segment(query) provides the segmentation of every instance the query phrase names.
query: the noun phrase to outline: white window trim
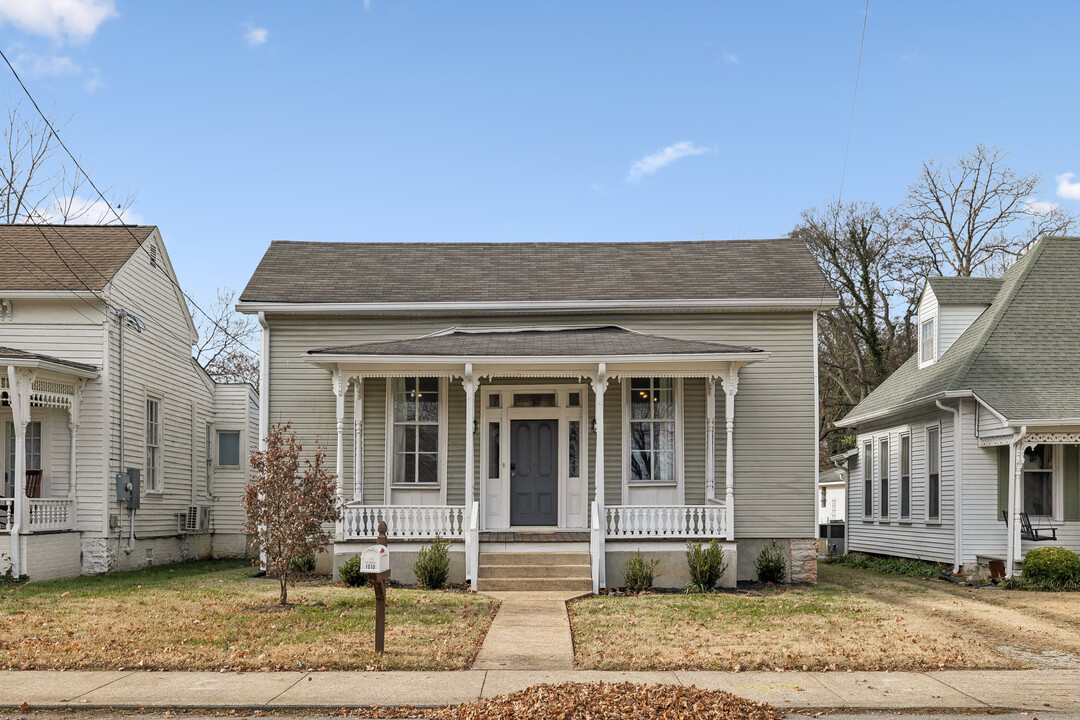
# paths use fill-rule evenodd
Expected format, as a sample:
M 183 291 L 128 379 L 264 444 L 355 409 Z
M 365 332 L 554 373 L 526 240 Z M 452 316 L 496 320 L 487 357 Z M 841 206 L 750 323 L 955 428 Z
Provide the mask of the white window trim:
M 877 505 L 875 509 L 876 516 L 880 522 L 891 523 L 891 492 L 892 486 L 891 463 L 892 439 L 889 433 L 876 437 L 877 453 L 879 457 L 878 470 L 876 479 L 877 487 Z M 881 457 L 881 447 L 883 440 L 886 444 L 886 452 L 885 457 Z M 881 514 L 882 502 L 884 503 L 887 513 Z M 889 488 L 884 487 L 883 480 L 888 480 Z M 881 465 L 884 464 L 884 473 Z
M 1033 519 L 1043 519 L 1048 521 L 1063 522 L 1063 457 L 1062 445 L 1045 443 L 1037 443 L 1048 446 L 1052 453 L 1052 488 L 1054 509 L 1052 516 L 1040 515 L 1029 515 Z M 1020 484 L 1020 507 L 1023 512 L 1025 505 L 1023 471 L 1021 471 Z
M 864 438 L 862 441 L 862 451 L 865 456 L 862 461 L 862 519 L 865 521 L 873 521 L 874 517 L 875 501 L 876 500 L 874 490 L 876 486 L 874 467 L 875 449 L 873 439 L 868 440 Z M 870 501 L 870 513 L 866 512 L 866 503 L 868 493 Z M 871 492 L 867 493 L 867 479 L 869 479 L 870 491 Z M 866 453 L 867 446 L 871 449 Z
M 942 521 L 943 479 L 942 456 L 942 430 L 940 422 L 926 426 L 924 433 L 924 461 L 925 497 L 924 518 L 926 523 L 932 525 L 940 525 Z M 938 486 L 938 517 L 930 517 L 930 452 L 931 442 L 930 438 L 932 430 L 937 432 Z
M 938 358 L 940 328 L 936 314 L 924 319 L 920 318 L 918 328 L 918 338 L 919 368 L 921 369 L 934 364 Z M 933 346 L 930 359 L 926 360 L 923 359 L 923 349 L 924 345 L 923 334 L 923 327 L 926 322 L 933 322 L 933 334 L 931 341 Z
M 621 392 L 621 459 L 623 484 L 623 501 L 626 505 L 629 490 L 633 488 L 677 488 L 680 504 L 684 504 L 685 498 L 683 437 L 684 439 L 684 383 L 682 378 L 674 378 L 675 449 L 674 468 L 675 477 L 673 481 L 650 480 L 646 481 L 635 481 L 630 479 L 630 384 L 631 377 L 620 378 Z
M 49 424 L 46 419 L 39 417 L 31 419 L 30 424 L 37 423 L 40 427 L 40 438 L 41 442 L 40 463 L 42 474 L 42 496 L 46 494 L 45 488 L 48 483 L 52 453 L 49 429 Z M 14 421 L 8 420 L 3 427 L 3 458 L 2 463 L 5 476 L 13 475 L 14 467 L 8 454 L 9 450 L 8 444 L 14 433 Z M 12 497 L 5 495 L 7 488 L 5 484 L 0 484 L 0 497 Z M 29 455 L 27 454 L 26 468 L 30 469 Z M 10 479 L 12 492 L 14 492 L 14 479 Z M 29 424 L 27 430 L 27 438 L 29 435 Z
M 141 495 L 164 496 L 165 488 L 165 464 L 164 437 L 165 433 L 164 394 L 150 390 L 145 390 L 143 398 L 143 420 L 142 424 L 143 452 L 141 487 Z M 148 401 L 156 401 L 158 413 L 158 436 L 157 440 L 159 481 L 156 489 L 150 485 L 148 456 L 150 447 L 147 441 L 148 417 Z
M 216 438 L 216 430 L 213 424 L 209 422 L 204 422 L 204 433 L 203 440 L 205 452 L 203 467 L 205 473 L 204 484 L 205 495 L 209 498 L 214 498 L 214 468 L 215 464 L 214 455 L 214 441 Z
M 913 454 L 912 434 L 910 428 L 899 431 L 897 439 L 897 517 L 899 522 L 907 524 L 912 522 L 914 515 L 912 511 L 913 503 L 913 487 L 912 464 Z M 903 442 L 906 437 L 908 448 L 908 513 L 905 517 L 902 513 L 903 467 Z
M 394 483 L 394 467 L 393 435 L 394 429 L 393 404 L 393 389 L 394 377 L 387 377 L 385 383 L 385 403 L 386 407 L 384 445 L 384 502 L 388 505 L 392 503 L 392 492 L 425 491 L 439 490 L 440 504 L 445 504 L 447 488 L 448 422 L 449 382 L 446 377 L 439 377 L 439 411 L 438 426 L 439 430 L 438 453 L 438 480 L 434 483 Z M 421 374 L 406 377 L 432 377 Z
M 244 465 L 245 432 L 243 427 L 226 425 L 220 426 L 215 425 L 212 429 L 214 441 L 212 449 L 213 453 L 213 466 L 214 470 L 236 471 L 242 469 Z M 220 464 L 220 435 L 223 433 L 238 433 L 238 464 L 234 465 L 224 465 Z

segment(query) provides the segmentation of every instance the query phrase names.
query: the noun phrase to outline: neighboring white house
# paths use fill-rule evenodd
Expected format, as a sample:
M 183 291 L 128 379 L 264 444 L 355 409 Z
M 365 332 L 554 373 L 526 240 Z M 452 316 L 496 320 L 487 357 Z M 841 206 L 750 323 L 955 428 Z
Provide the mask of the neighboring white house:
M 290 421 L 307 451 L 319 440 L 329 448 L 347 505 L 334 550 L 337 564 L 371 542 L 380 518 L 389 523 L 393 577 L 408 582 L 418 545 L 436 535 L 452 539 L 452 578 L 485 589 L 593 589 L 621 585 L 623 564 L 636 550 L 659 560 L 657 586 L 685 585 L 687 539 L 721 540 L 730 565 L 725 583 L 754 576 L 754 561 L 764 544 L 778 540 L 789 558 L 793 580 L 814 580 L 816 573 L 815 495 L 817 467 L 817 312 L 836 306 L 836 297 L 804 245 L 788 239 L 761 241 L 620 243 L 272 243 L 240 298 L 238 310 L 258 315 L 262 328 L 262 433 L 271 423 Z
M 190 356 L 196 333 L 158 229 L 151 226 L 58 226 L 0 225 L 0 427 L 3 433 L 3 484 L 0 506 L 0 573 L 9 567 L 36 580 L 130 568 L 190 558 L 248 553 L 239 498 L 249 477 L 248 454 L 257 442 L 257 397 L 250 385 L 216 384 Z M 116 476 L 130 468 L 140 472 L 142 502 L 137 510 L 117 501 Z
M 1007 574 L 1012 574 L 1028 549 L 1050 542 L 1080 551 L 1080 322 L 1080 238 L 1043 238 L 1000 278 L 933 278 L 928 281 L 918 307 L 919 351 L 839 423 L 858 430 L 856 453 L 848 459 L 848 550 L 912 557 L 947 563 L 971 573 L 991 560 L 1003 560 Z
M 846 518 L 846 493 L 847 471 L 840 467 L 834 467 L 820 472 L 817 520 L 819 525 L 835 522 L 844 522 Z

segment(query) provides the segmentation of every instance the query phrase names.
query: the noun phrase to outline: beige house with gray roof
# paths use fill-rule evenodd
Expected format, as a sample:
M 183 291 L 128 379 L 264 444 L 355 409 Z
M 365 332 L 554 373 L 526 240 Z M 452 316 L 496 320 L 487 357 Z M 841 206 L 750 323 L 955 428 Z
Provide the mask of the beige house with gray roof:
M 373 541 L 378 521 L 388 522 L 395 578 L 409 582 L 417 549 L 436 535 L 453 540 L 453 579 L 480 589 L 596 589 L 621 586 L 623 562 L 636 551 L 661 559 L 657 585 L 682 586 L 688 579 L 683 555 L 687 539 L 720 539 L 731 564 L 726 584 L 754 576 L 753 562 L 762 545 L 776 539 L 786 548 L 795 580 L 814 579 L 817 452 L 816 334 L 818 312 L 832 308 L 837 300 L 805 246 L 786 240 L 652 243 L 379 243 L 273 242 L 241 296 L 237 310 L 257 315 L 262 328 L 261 431 L 290 420 L 307 450 L 319 441 L 328 447 L 345 507 L 334 550 L 336 565 Z
M 240 498 L 248 479 L 247 455 L 256 442 L 258 424 L 257 395 L 249 385 L 215 383 L 191 358 L 195 331 L 158 228 L 151 226 L 66 226 L 0 225 L 0 431 L 3 435 L 3 484 L 0 490 L 0 569 L 39 580 L 217 555 L 243 556 L 247 551 Z M 116 477 L 131 469 L 140 482 L 139 503 L 117 499 Z
M 918 310 L 919 351 L 861 403 L 840 424 L 859 429 L 855 455 L 848 459 L 848 550 L 912 557 L 952 564 L 957 572 L 999 559 L 1010 576 L 1029 549 L 1047 543 L 1080 549 L 1080 326 L 1075 322 L 1080 300 L 1080 238 L 1042 238 L 1000 278 L 930 278 L 924 290 Z

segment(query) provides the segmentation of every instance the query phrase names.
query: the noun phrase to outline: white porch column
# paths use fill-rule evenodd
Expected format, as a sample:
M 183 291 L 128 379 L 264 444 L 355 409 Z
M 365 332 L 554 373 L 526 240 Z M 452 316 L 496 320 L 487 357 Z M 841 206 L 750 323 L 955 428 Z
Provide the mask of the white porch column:
M 706 380 L 705 388 L 706 394 L 706 426 L 705 449 L 705 468 L 706 502 L 716 502 L 715 485 L 715 412 L 716 378 L 710 375 Z
M 1022 427 L 1010 447 L 1010 469 L 1008 495 L 1007 547 L 1005 575 L 1008 579 L 1014 576 L 1016 564 L 1021 558 L 1021 530 L 1019 520 L 1021 497 L 1021 480 L 1023 468 L 1023 457 L 1026 446 L 1025 437 L 1027 432 L 1026 427 Z
M 595 462 L 594 478 L 595 486 L 595 499 L 601 512 L 601 522 L 604 518 L 605 492 L 604 461 L 604 397 L 609 381 L 606 371 L 606 363 L 600 363 L 598 367 L 598 374 L 590 383 L 595 396 L 594 420 L 596 431 L 596 447 L 594 452 Z
M 69 463 L 69 489 L 68 494 L 71 504 L 70 511 L 72 515 L 70 519 L 71 526 L 74 527 L 76 522 L 77 482 L 77 474 L 78 466 L 77 462 L 78 432 L 80 421 L 81 394 L 86 381 L 78 380 L 75 384 L 69 407 L 70 454 Z
M 343 500 L 343 481 L 344 453 L 343 439 L 344 429 L 344 401 L 348 383 L 348 379 L 343 376 L 339 368 L 332 372 L 332 387 L 336 401 L 336 435 L 337 435 L 335 472 L 337 476 L 336 493 L 339 506 Z M 336 525 L 337 539 L 343 538 L 343 523 L 340 513 Z
M 354 477 L 353 500 L 361 503 L 363 499 L 364 440 L 363 413 L 364 388 L 362 376 L 352 377 L 353 387 L 353 405 L 354 423 L 353 427 Z
M 9 401 L 12 411 L 15 436 L 14 499 L 14 516 L 11 531 L 11 560 L 13 576 L 18 577 L 25 572 L 25 561 L 21 553 L 20 535 L 24 533 L 27 517 L 26 494 L 26 468 L 25 445 L 26 430 L 30 420 L 30 398 L 35 371 L 8 366 Z
M 732 363 L 722 381 L 726 402 L 725 410 L 726 430 L 725 465 L 725 498 L 726 536 L 729 541 L 734 539 L 734 498 L 733 491 L 734 483 L 733 434 L 735 410 L 735 396 L 738 391 L 739 380 L 738 375 L 741 365 L 737 363 Z
M 472 589 L 476 590 L 478 563 L 478 535 L 474 535 L 474 519 L 478 530 L 480 521 L 478 514 L 474 515 L 475 479 L 475 398 L 480 380 L 474 376 L 472 363 L 466 363 L 462 380 L 466 397 L 465 496 L 465 509 L 463 520 L 465 526 L 463 534 L 466 542 L 466 573 Z

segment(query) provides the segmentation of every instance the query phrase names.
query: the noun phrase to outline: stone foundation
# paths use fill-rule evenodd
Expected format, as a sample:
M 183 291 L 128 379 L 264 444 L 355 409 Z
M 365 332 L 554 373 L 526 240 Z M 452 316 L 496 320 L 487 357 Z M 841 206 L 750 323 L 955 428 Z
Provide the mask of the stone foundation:
M 793 583 L 816 583 L 817 577 L 818 556 L 817 551 L 817 541 L 813 538 L 807 539 L 792 539 L 788 540 L 789 554 L 789 581 Z

